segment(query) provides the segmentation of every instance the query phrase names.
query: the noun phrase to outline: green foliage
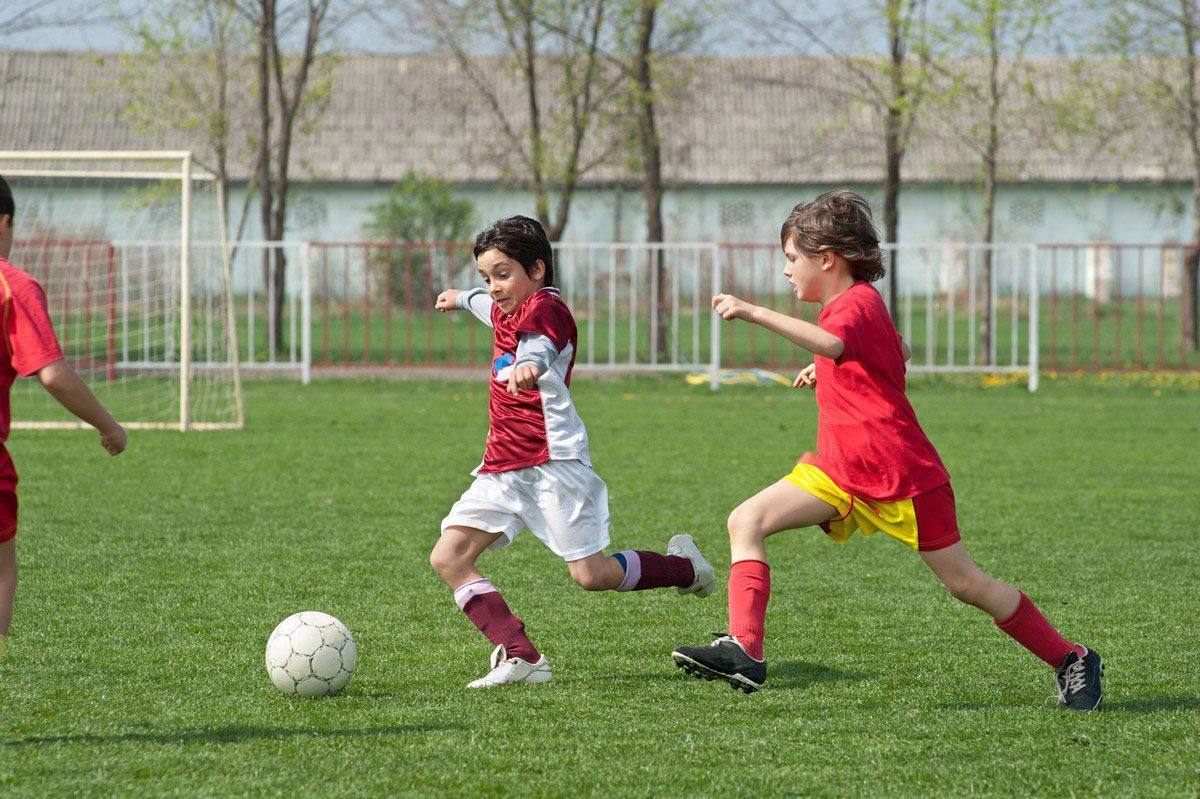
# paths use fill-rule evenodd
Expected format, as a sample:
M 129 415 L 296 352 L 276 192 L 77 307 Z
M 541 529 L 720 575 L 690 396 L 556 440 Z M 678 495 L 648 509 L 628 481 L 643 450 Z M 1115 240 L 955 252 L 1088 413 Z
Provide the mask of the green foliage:
M 128 452 L 111 459 L 82 431 L 15 431 L 8 443 L 21 474 L 20 582 L 9 655 L 0 665 L 0 791 L 6 799 L 54 796 L 652 796 L 1138 796 L 1196 796 L 1200 657 L 1193 586 L 1200 564 L 1195 538 L 1196 393 L 1050 384 L 1031 396 L 1020 385 L 978 390 L 943 381 L 911 390 L 912 402 L 953 475 L 960 524 L 970 553 L 989 572 L 1019 585 L 1064 633 L 1096 647 L 1108 661 L 1106 709 L 1084 717 L 1043 705 L 1053 688 L 1049 669 L 1002 634 L 983 614 L 952 599 L 911 551 L 881 535 L 838 546 L 814 529 L 783 533 L 769 540 L 773 591 L 767 619 L 768 683 L 753 697 L 687 678 L 670 664 L 670 649 L 725 628 L 724 587 L 705 601 L 667 591 L 592 594 L 575 587 L 564 565 L 528 534 L 479 560 L 555 667 L 555 683 L 479 694 L 463 687 L 486 670 L 490 646 L 457 608 L 426 560 L 441 518 L 469 483 L 486 435 L 485 380 L 474 382 L 250 382 L 246 431 L 208 433 L 133 431 Z M 600 381 L 577 375 L 571 389 L 589 429 L 594 463 L 611 490 L 614 548 L 662 549 L 671 533 L 689 530 L 723 576 L 729 565 L 725 517 L 739 501 L 778 478 L 814 440 L 813 394 L 780 388 L 688 388 L 680 378 Z M 343 695 L 329 700 L 289 701 L 270 684 L 262 661 L 267 634 L 287 614 L 312 607 L 345 620 L 361 647 L 359 671 Z
M 476 210 L 471 200 L 456 198 L 450 183 L 420 175 L 410 170 L 401 181 L 393 185 L 384 201 L 369 207 L 370 220 L 364 227 L 370 237 L 380 241 L 399 244 L 417 244 L 437 242 L 459 243 L 471 238 L 477 223 Z M 431 291 L 432 261 L 442 253 L 419 247 L 371 250 L 372 274 L 381 295 L 388 296 L 391 302 L 399 304 L 413 297 L 426 297 Z M 442 274 L 446 271 L 439 265 L 437 272 Z
M 476 225 L 476 212 L 472 201 L 454 197 L 451 184 L 434 178 L 425 177 L 410 170 L 401 181 L 393 185 L 384 201 L 369 207 L 370 220 L 364 228 L 372 238 L 383 241 L 404 243 L 423 242 L 459 242 L 471 236 Z
M 247 111 L 245 99 L 255 94 L 252 86 L 243 88 L 239 76 L 255 34 L 228 0 L 166 0 L 142 8 L 136 15 L 114 14 L 133 47 L 119 56 L 119 68 L 115 85 L 100 88 L 119 93 L 123 100 L 116 110 L 120 118 L 141 134 L 181 137 L 209 169 L 218 170 L 230 151 L 247 142 L 234 140 L 232 118 Z

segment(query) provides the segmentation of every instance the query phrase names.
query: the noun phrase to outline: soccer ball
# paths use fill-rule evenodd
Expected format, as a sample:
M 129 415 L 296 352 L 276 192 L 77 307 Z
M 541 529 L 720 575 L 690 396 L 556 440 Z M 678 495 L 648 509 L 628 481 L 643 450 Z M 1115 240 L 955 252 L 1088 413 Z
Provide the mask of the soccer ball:
M 342 622 L 328 614 L 315 611 L 306 611 L 288 616 L 274 630 L 268 640 L 266 650 L 266 667 L 273 684 L 287 695 L 314 698 L 337 694 L 350 681 L 357 664 L 357 648 L 351 633 Z

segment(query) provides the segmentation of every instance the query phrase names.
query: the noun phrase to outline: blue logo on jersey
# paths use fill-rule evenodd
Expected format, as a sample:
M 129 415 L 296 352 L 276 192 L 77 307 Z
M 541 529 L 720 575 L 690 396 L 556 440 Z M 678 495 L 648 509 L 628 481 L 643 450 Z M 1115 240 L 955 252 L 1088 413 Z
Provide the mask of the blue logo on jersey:
M 515 360 L 515 355 L 506 353 L 495 359 L 493 366 L 493 373 L 497 381 L 507 382 L 512 370 L 512 366 Z

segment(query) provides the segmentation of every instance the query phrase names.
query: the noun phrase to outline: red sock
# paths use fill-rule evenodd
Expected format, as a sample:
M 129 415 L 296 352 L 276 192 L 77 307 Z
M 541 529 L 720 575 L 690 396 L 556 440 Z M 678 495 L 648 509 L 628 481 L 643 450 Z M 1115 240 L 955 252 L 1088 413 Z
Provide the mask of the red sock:
M 538 662 L 540 655 L 526 634 L 522 620 L 514 615 L 498 591 L 488 580 L 482 579 L 459 587 L 454 593 L 459 606 L 480 631 L 494 644 L 504 646 L 506 656 L 519 658 L 530 663 Z
M 736 637 L 751 657 L 757 660 L 763 660 L 763 643 L 765 632 L 765 614 L 770 593 L 770 569 L 766 563 L 758 560 L 741 560 L 732 564 L 728 586 L 728 605 L 730 634 Z
M 625 571 L 625 577 L 616 590 L 621 591 L 642 590 L 669 587 L 678 587 L 687 588 L 695 582 L 695 572 L 691 561 L 686 558 L 647 551 L 626 550 L 613 555 Z
M 996 624 L 1000 629 L 1053 668 L 1057 668 L 1070 651 L 1077 651 L 1076 646 L 1065 639 L 1043 616 L 1025 594 L 1021 592 L 1021 599 L 1014 613 L 1004 621 L 996 620 Z

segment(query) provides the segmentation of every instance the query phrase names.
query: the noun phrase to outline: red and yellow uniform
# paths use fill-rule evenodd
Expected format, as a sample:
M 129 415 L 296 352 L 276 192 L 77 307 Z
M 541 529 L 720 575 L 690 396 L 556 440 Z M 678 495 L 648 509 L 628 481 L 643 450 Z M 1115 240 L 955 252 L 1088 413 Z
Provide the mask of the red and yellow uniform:
M 44 292 L 36 280 L 4 259 L 0 257 L 0 326 L 3 330 L 3 343 L 0 347 L 0 543 L 9 540 L 16 535 L 18 504 L 16 492 L 18 477 L 11 458 L 5 446 L 11 424 L 10 394 L 11 386 L 17 377 L 30 377 L 48 365 L 63 358 L 62 352 L 51 323 Z
M 819 316 L 818 325 L 844 342 L 843 353 L 836 359 L 814 355 L 818 414 L 817 455 L 805 457 L 785 479 L 838 509 L 838 516 L 822 526 L 832 539 L 844 543 L 857 529 L 868 535 L 880 530 L 914 548 L 927 551 L 946 547 L 959 540 L 949 473 L 920 426 L 905 393 L 905 367 L 901 340 L 880 293 L 868 283 L 858 282 L 828 303 Z

